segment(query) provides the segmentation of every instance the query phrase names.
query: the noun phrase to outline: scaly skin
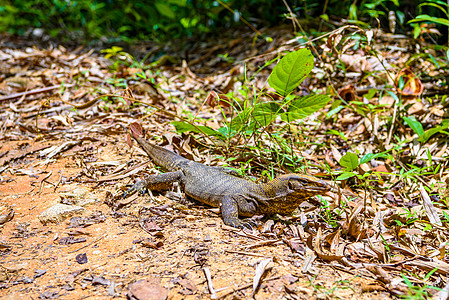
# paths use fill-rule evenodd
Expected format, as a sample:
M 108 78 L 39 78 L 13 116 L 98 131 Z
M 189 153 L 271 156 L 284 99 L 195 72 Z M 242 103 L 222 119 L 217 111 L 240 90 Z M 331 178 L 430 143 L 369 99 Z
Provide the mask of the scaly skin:
M 257 184 L 249 180 L 232 175 L 232 171 L 219 167 L 207 166 L 184 158 L 164 148 L 149 143 L 144 139 L 134 133 L 133 137 L 145 151 L 155 163 L 169 172 L 163 174 L 151 176 L 137 183 L 126 192 L 124 196 L 138 191 L 167 189 L 175 182 L 179 182 L 185 194 L 207 205 L 220 208 L 223 220 L 226 225 L 240 228 L 247 227 L 251 228 L 251 220 L 240 220 L 238 216 L 250 217 L 257 214 L 276 214 L 289 215 L 305 200 L 313 196 L 327 192 L 330 188 L 327 183 L 312 176 L 300 174 L 289 174 L 280 176 L 267 183 Z

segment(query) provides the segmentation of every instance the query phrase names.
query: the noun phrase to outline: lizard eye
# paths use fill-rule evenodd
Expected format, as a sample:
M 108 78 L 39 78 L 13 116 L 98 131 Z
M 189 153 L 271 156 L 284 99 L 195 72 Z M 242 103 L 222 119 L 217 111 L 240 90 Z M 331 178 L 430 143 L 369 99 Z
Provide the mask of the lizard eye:
M 289 189 L 294 190 L 298 189 L 298 187 L 303 186 L 303 182 L 302 184 L 301 180 L 290 180 L 289 179 L 288 184 Z

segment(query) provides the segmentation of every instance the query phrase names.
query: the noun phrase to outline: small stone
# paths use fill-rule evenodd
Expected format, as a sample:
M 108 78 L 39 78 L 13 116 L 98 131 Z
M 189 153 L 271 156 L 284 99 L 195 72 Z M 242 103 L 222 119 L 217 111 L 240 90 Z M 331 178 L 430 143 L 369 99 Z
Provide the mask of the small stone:
M 32 32 L 33 37 L 36 38 L 40 38 L 42 37 L 44 33 L 43 29 L 39 28 L 35 28 Z
M 97 276 L 92 280 L 92 284 L 95 285 L 99 285 L 108 286 L 110 285 L 110 281 L 101 276 Z
M 87 254 L 85 253 L 80 253 L 82 254 L 78 254 L 76 257 L 76 261 L 80 264 L 84 264 L 87 263 L 88 259 L 87 258 Z
M 70 187 L 63 191 L 59 192 L 59 194 L 62 203 L 81 206 L 85 206 L 92 203 L 98 202 L 98 195 L 97 195 L 90 193 L 90 189 L 86 187 L 72 186 L 70 186 Z
M 58 223 L 74 213 L 77 212 L 84 210 L 84 208 L 79 206 L 71 205 L 67 205 L 58 203 L 47 209 L 40 214 L 38 218 L 44 225 L 48 223 Z

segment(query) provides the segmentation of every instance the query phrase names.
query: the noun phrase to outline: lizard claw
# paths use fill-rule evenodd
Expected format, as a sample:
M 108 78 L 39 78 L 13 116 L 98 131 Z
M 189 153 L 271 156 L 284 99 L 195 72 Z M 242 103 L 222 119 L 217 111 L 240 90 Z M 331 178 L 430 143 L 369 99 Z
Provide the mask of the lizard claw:
M 225 221 L 225 224 L 236 228 L 244 229 L 248 229 L 252 231 L 253 229 L 257 227 L 257 223 L 254 220 L 250 219 L 246 219 L 242 220 L 238 219 L 233 219 L 235 220 L 229 220 Z
M 144 196 L 146 191 L 146 182 L 147 181 L 143 180 L 136 183 L 124 193 L 122 198 L 124 199 L 124 198 L 137 192 L 141 192 L 142 194 L 142 196 Z
M 242 221 L 241 222 L 244 227 L 249 229 L 252 230 L 254 229 L 252 228 L 257 228 L 257 222 L 255 220 L 248 218 L 249 219 L 245 219 Z

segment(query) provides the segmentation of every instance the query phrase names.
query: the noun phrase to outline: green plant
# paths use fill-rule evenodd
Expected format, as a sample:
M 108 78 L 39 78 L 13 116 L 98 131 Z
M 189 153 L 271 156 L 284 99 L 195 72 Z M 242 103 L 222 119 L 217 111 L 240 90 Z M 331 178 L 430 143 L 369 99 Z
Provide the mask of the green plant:
M 357 155 L 352 152 L 348 152 L 340 159 L 339 163 L 343 168 L 340 174 L 335 180 L 345 180 L 355 176 L 361 180 L 363 180 L 372 174 L 371 172 L 367 172 L 362 175 L 358 172 L 355 171 L 360 165 L 368 162 L 373 159 L 380 158 L 392 158 L 391 154 L 388 153 L 394 149 L 397 149 L 397 147 L 393 148 L 393 149 L 383 152 L 375 154 L 371 153 L 366 154 L 359 159 Z
M 326 95 L 311 95 L 303 97 L 296 96 L 292 92 L 306 77 L 310 72 L 313 66 L 314 60 L 312 55 L 308 49 L 301 49 L 284 56 L 274 68 L 268 80 L 269 85 L 278 93 L 280 100 L 272 100 L 267 91 L 253 91 L 253 98 L 247 97 L 243 100 L 233 98 L 229 103 L 232 109 L 232 120 L 216 130 L 204 125 L 194 125 L 190 122 L 180 121 L 172 122 L 179 134 L 188 131 L 200 133 L 216 137 L 225 141 L 230 145 L 231 138 L 237 141 L 243 139 L 247 140 L 251 138 L 257 141 L 262 135 L 266 135 L 282 150 L 277 155 L 281 153 L 282 157 L 294 165 L 295 158 L 292 154 L 292 148 L 282 135 L 273 130 L 273 123 L 277 120 L 282 120 L 287 127 L 294 122 L 304 118 L 324 107 L 331 99 Z M 245 88 L 245 95 L 251 95 L 249 89 Z M 225 111 L 221 109 L 225 120 L 227 119 Z M 285 131 L 285 127 L 279 129 Z
M 419 5 L 418 6 L 418 12 L 419 10 L 417 17 L 409 21 L 409 23 L 420 22 L 427 21 L 446 26 L 449 26 L 449 14 L 448 7 L 449 9 L 449 4 L 442 1 L 436 0 L 431 0 L 433 1 L 428 1 Z M 445 17 L 446 18 L 441 18 L 433 16 L 429 16 L 428 14 L 423 14 L 423 7 L 437 8 Z M 416 35 L 415 38 L 417 37 Z
M 449 135 L 449 131 L 445 130 L 449 128 L 449 119 L 443 119 L 441 124 L 433 128 L 424 131 L 423 126 L 414 116 L 410 116 L 412 117 L 403 117 L 404 120 L 407 125 L 417 134 L 419 138 L 418 139 L 419 142 L 424 143 L 428 141 L 432 136 L 438 133 L 442 133 L 448 135 Z
M 434 269 L 429 272 L 428 272 L 424 278 L 420 279 L 418 277 L 418 280 L 423 282 L 422 286 L 417 286 L 411 282 L 411 280 L 406 276 L 402 273 L 401 272 L 401 276 L 403 279 L 408 288 L 407 293 L 407 295 L 405 295 L 401 296 L 401 299 L 431 299 L 432 295 L 427 290 L 432 289 L 440 291 L 441 289 L 430 285 L 427 283 L 430 279 L 431 275 L 437 271 L 437 269 Z

